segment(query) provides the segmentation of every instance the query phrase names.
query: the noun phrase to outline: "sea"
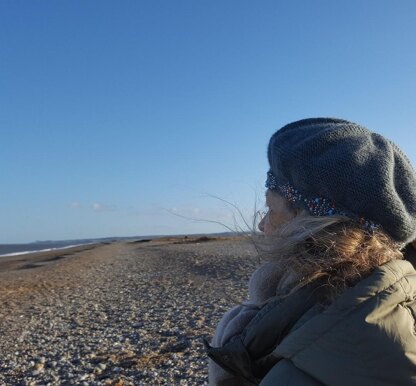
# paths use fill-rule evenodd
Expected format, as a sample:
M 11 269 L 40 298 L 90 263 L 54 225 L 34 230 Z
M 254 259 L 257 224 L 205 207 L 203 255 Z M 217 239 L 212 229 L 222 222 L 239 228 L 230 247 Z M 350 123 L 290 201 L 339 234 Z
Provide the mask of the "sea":
M 107 238 L 85 239 L 69 240 L 47 241 L 36 241 L 31 243 L 15 244 L 0 244 L 0 257 L 19 255 L 36 252 L 46 252 L 48 251 L 64 249 L 72 247 L 85 245 L 92 244 L 105 243 L 109 243 L 117 241 L 128 240 L 139 240 L 143 237 L 105 237 Z

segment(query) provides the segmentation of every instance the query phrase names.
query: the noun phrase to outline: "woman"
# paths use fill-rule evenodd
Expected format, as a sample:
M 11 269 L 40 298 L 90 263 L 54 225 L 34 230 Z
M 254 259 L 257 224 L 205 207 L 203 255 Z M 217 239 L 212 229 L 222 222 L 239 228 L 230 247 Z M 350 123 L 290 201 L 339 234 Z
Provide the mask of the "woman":
M 263 253 L 270 260 L 255 271 L 249 282 L 249 300 L 227 312 L 222 319 L 207 350 L 210 360 L 209 376 L 211 385 L 286 385 L 319 386 L 416 385 L 416 273 L 411 263 L 403 258 L 405 253 L 410 257 L 416 236 L 416 174 L 409 160 L 396 145 L 383 137 L 356 124 L 341 119 L 315 118 L 294 122 L 277 131 L 271 138 L 268 148 L 269 169 L 266 185 L 266 200 L 269 210 L 258 226 L 264 232 Z

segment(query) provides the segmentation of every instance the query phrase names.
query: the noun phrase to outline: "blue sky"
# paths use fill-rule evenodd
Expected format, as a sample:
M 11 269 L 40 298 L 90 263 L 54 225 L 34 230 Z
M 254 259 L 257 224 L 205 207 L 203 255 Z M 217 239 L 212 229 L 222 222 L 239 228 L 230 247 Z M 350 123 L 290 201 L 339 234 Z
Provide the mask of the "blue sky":
M 246 216 L 250 216 L 256 197 L 261 201 L 267 168 L 266 147 L 270 135 L 285 123 L 310 116 L 334 116 L 358 122 L 392 139 L 416 162 L 416 22 L 416 2 L 412 0 L 396 2 L 384 0 L 317 1 L 177 0 L 128 1 L 88 0 L 37 1 L 1 0 L 0 6 L 0 131 L 2 142 L 0 156 L 2 187 L 0 194 L 0 243 L 8 243 L 50 239 L 210 232 L 225 230 L 218 225 L 187 220 L 173 214 L 234 224 L 228 207 L 210 195 L 220 197 L 238 205 Z

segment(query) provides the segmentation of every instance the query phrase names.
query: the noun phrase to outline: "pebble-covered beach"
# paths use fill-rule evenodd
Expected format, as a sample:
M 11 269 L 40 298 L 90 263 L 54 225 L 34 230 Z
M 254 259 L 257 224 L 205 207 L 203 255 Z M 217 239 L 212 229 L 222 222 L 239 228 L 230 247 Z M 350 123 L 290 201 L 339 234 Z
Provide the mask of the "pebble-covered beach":
M 122 242 L 69 251 L 62 256 L 57 253 L 29 261 L 24 258 L 0 271 L 0 385 L 119 385 L 207 385 L 207 361 L 201 339 L 211 336 L 222 314 L 232 305 L 244 300 L 249 276 L 257 263 L 255 249 L 249 240 L 239 238 L 221 239 L 176 238 L 143 242 Z

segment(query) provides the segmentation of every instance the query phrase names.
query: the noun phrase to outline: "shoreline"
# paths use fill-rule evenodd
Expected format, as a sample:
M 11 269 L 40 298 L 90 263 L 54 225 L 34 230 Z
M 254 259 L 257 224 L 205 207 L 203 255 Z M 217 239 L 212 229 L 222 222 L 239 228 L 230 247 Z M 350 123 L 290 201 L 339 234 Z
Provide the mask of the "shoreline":
M 139 245 L 149 243 L 156 245 L 171 243 L 174 244 L 188 244 L 224 240 L 238 240 L 245 237 L 239 236 L 194 236 L 165 236 L 154 238 L 133 239 L 129 240 L 111 241 L 74 245 L 58 248 L 35 251 L 29 251 L 21 253 L 15 253 L 0 255 L 0 273 L 15 271 L 29 270 L 46 266 L 52 264 L 56 261 L 69 258 L 74 255 L 78 255 L 83 252 L 89 251 L 101 246 L 118 244 L 121 245 Z
M 83 252 L 95 248 L 100 245 L 105 245 L 103 244 L 92 243 L 88 244 L 84 244 L 71 246 L 60 248 L 13 254 L 0 255 L 0 273 L 35 268 L 45 266 L 63 258 L 69 257 L 74 254 Z
M 48 248 L 36 250 L 32 250 L 22 251 L 15 252 L 2 254 L 0 255 L 0 259 L 4 257 L 10 257 L 24 255 L 34 253 L 43 253 L 53 251 L 58 251 L 76 247 L 80 246 L 84 246 L 94 244 L 98 244 L 93 242 L 92 242 L 90 243 L 85 243 L 75 244 L 59 247 Z

